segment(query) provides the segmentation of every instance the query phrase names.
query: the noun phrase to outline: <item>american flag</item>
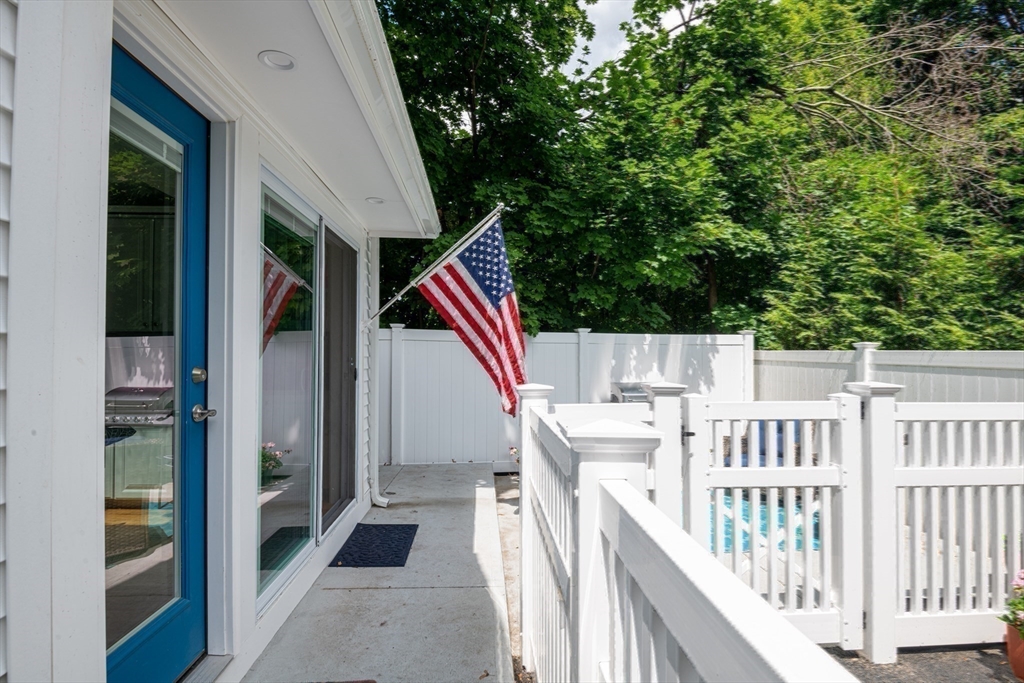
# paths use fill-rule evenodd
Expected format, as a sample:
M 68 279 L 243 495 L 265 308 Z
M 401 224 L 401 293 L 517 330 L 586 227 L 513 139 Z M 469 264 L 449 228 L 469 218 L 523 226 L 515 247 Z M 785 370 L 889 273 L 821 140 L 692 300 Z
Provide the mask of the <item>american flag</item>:
M 301 281 L 275 258 L 264 251 L 263 316 L 263 350 L 265 350 L 288 304 L 300 285 Z
M 500 394 L 503 411 L 513 416 L 517 413 L 518 397 L 514 387 L 526 383 L 525 349 L 516 297 L 510 271 L 500 219 L 495 218 L 481 233 L 440 264 L 437 269 L 418 285 L 421 292 L 466 345 L 486 371 Z

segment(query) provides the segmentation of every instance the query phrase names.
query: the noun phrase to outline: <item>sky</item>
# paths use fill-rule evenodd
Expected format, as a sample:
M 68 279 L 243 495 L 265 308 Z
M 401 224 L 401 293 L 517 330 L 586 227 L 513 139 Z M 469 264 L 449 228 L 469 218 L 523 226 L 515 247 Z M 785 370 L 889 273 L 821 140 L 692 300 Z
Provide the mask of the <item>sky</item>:
M 594 5 L 583 5 L 595 30 L 595 38 L 589 44 L 591 52 L 587 60 L 589 65 L 584 70 L 588 72 L 603 62 L 620 56 L 628 45 L 624 33 L 618 28 L 621 24 L 632 19 L 633 0 L 600 0 Z M 571 74 L 577 67 L 577 60 L 583 56 L 582 49 L 584 42 L 577 43 L 577 49 L 570 61 L 563 68 L 564 73 Z M 679 22 L 674 11 L 662 16 L 662 25 L 667 28 Z
M 589 63 L 588 71 L 603 62 L 616 57 L 627 47 L 625 36 L 619 29 L 620 24 L 631 20 L 633 0 L 598 0 L 597 4 L 584 6 L 591 22 L 595 28 L 595 38 L 589 44 L 591 53 L 587 59 Z M 579 42 L 574 55 L 564 69 L 567 72 L 572 72 L 577 66 L 577 60 L 583 56 L 582 49 L 583 43 Z

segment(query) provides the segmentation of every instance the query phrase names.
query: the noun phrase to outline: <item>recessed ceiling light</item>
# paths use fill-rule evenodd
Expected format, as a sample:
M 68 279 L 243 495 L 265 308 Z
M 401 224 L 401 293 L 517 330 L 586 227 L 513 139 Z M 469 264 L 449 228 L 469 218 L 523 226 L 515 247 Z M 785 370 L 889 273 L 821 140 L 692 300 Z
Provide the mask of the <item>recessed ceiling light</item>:
M 366 202 L 377 205 L 384 204 L 385 200 L 379 197 L 367 197 L 365 200 Z
M 292 56 L 280 51 L 272 50 L 266 50 L 259 53 L 258 58 L 265 65 L 272 69 L 285 71 L 295 69 L 295 61 Z

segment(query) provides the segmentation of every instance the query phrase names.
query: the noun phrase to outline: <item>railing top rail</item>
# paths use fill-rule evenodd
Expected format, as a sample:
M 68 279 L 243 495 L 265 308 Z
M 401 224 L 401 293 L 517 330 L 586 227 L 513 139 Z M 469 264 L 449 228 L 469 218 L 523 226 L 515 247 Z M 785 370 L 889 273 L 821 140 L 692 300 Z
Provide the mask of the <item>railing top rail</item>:
M 628 423 L 638 424 L 648 422 L 652 419 L 652 411 L 649 403 L 592 403 L 588 404 L 556 404 L 552 406 L 557 422 L 567 428 L 590 423 L 600 419 L 612 419 Z
M 857 680 L 770 606 L 629 484 L 620 480 L 601 481 L 601 530 L 641 589 L 661 616 L 668 630 L 683 648 L 704 681 L 841 681 L 851 683 Z
M 542 414 L 534 408 L 531 418 L 531 424 L 534 425 L 533 419 L 537 419 L 534 427 L 543 447 L 542 457 L 546 453 L 558 466 L 565 476 L 571 476 L 572 466 L 572 448 L 555 419 L 554 415 Z
M 708 409 L 708 418 L 712 420 L 802 420 L 823 419 L 827 420 L 838 419 L 838 405 L 833 401 L 756 401 L 754 402 L 710 402 Z
M 900 421 L 1024 421 L 1024 403 L 996 402 L 987 403 L 973 402 L 949 403 L 895 403 L 895 420 Z

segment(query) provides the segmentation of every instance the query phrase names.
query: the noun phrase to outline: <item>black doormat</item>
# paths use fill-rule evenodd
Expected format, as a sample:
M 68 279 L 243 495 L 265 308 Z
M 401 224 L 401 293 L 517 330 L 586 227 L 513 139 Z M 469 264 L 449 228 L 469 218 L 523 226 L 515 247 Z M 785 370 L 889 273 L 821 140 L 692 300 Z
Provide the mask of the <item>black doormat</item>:
M 405 566 L 418 526 L 417 524 L 357 524 L 356 528 L 332 562 L 330 566 L 341 567 L 401 567 Z
M 285 526 L 278 529 L 260 545 L 260 571 L 275 570 L 282 568 L 292 554 L 310 538 L 310 531 L 308 527 Z

